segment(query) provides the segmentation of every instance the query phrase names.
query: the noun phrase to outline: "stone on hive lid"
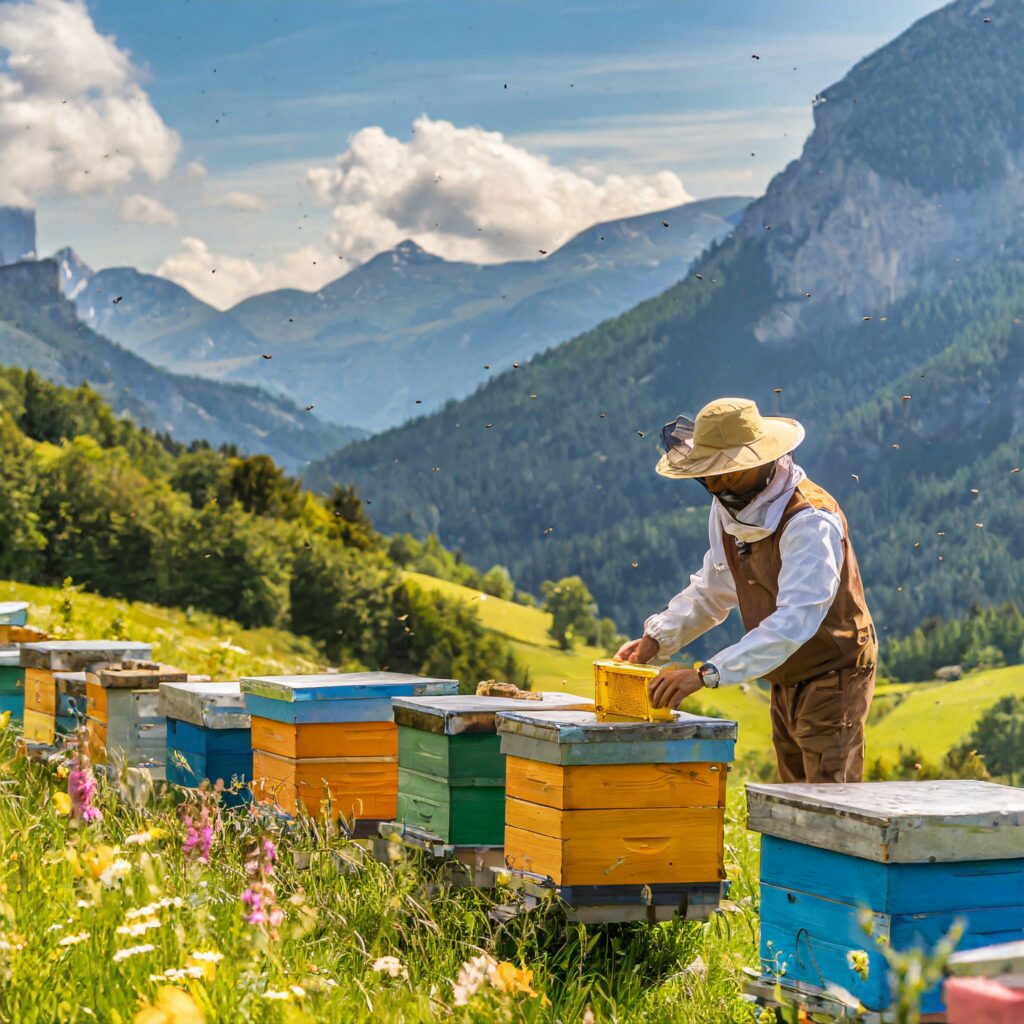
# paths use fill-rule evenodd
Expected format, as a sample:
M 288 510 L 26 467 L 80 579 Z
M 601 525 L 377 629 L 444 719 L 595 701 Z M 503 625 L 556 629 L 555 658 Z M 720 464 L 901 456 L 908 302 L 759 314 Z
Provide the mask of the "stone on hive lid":
M 152 653 L 152 644 L 132 641 L 96 640 L 53 640 L 20 645 L 21 663 L 25 667 L 47 669 L 54 671 L 81 671 L 98 664 L 110 664 L 129 658 L 149 659 Z
M 455 694 L 426 697 L 396 697 L 393 701 L 394 719 L 397 724 L 448 735 L 496 732 L 496 715 L 500 712 L 540 713 L 557 710 L 591 710 L 594 704 L 590 700 L 561 692 L 535 692 L 530 699 Z
M 157 689 L 162 682 L 186 682 L 188 673 L 169 665 L 141 660 L 124 660 L 88 671 L 89 681 L 96 683 L 105 689 Z
M 1018 858 L 1024 856 L 1024 789 L 971 780 L 829 784 L 747 785 L 748 828 L 768 835 L 882 863 L 919 863 Z
M 241 691 L 261 697 L 291 702 L 326 700 L 349 700 L 437 694 L 457 692 L 458 684 L 456 680 L 432 678 L 394 672 L 363 672 L 359 673 L 333 673 L 302 675 L 243 677 L 240 681 Z
M 159 710 L 165 716 L 203 728 L 222 729 L 245 729 L 251 726 L 250 714 L 246 711 L 244 699 L 237 681 L 220 682 L 175 681 L 160 683 L 159 691 L 160 695 Z

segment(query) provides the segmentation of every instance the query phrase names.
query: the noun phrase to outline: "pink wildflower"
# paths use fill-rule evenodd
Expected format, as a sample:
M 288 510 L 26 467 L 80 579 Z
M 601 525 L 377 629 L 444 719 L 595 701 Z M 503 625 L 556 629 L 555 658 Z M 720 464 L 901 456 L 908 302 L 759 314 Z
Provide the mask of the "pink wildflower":
M 208 863 L 215 833 L 222 825 L 217 811 L 215 800 L 208 797 L 205 791 L 200 791 L 200 813 L 197 821 L 187 810 L 183 810 L 182 819 L 186 832 L 183 848 L 186 858 L 194 858 L 204 864 Z
M 284 920 L 285 914 L 274 902 L 274 888 L 271 880 L 274 862 L 277 856 L 276 845 L 268 838 L 264 838 L 255 848 L 246 863 L 246 870 L 252 878 L 250 884 L 241 895 L 241 901 L 244 907 L 249 908 L 244 918 L 248 924 L 255 926 L 272 938 L 277 938 L 277 929 Z
M 97 783 L 86 755 L 80 751 L 75 766 L 68 774 L 68 791 L 72 804 L 72 816 L 86 823 L 101 819 L 102 813 L 93 803 L 97 789 Z

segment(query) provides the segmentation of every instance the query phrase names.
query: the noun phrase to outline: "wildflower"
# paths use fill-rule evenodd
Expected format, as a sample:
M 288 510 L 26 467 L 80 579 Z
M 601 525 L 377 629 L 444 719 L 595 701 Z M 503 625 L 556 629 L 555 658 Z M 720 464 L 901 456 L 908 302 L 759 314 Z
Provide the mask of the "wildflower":
M 153 917 L 137 921 L 131 924 L 124 924 L 116 928 L 116 934 L 132 937 L 137 937 L 154 928 L 159 928 L 162 923 L 158 918 Z
M 144 944 L 119 950 L 115 952 L 112 958 L 114 962 L 119 962 L 134 956 L 154 951 L 156 946 L 150 944 Z
M 524 994 L 534 996 L 538 994 L 532 989 L 533 969 L 517 968 L 508 961 L 495 964 L 488 973 L 488 978 L 491 984 L 500 991 L 515 994 Z
M 152 917 L 158 914 L 161 909 L 165 909 L 170 907 L 179 908 L 184 907 L 184 900 L 179 897 L 164 897 L 159 900 L 147 905 L 141 907 L 128 909 L 124 915 L 126 922 L 141 917 Z
M 496 965 L 496 961 L 486 952 L 463 963 L 458 976 L 453 985 L 453 1002 L 455 1006 L 466 1006 L 469 1001 L 486 982 L 489 970 Z
M 55 791 L 51 797 L 51 802 L 58 816 L 65 817 L 71 813 L 72 807 L 72 802 L 71 798 L 67 793 L 60 791 Z
M 19 951 L 27 946 L 27 941 L 24 936 L 18 933 L 11 933 L 4 937 L 0 937 L 0 953 L 7 953 Z
M 181 969 L 169 968 L 160 974 L 152 974 L 148 977 L 151 982 L 182 981 L 193 979 L 201 979 L 205 976 L 202 968 L 198 967 L 187 966 Z
M 67 936 L 60 940 L 58 944 L 63 947 L 67 947 L 81 943 L 89 939 L 91 933 L 85 932 L 80 933 Z
M 198 818 L 194 818 L 188 810 L 183 810 L 182 821 L 186 829 L 186 836 L 182 847 L 187 859 L 194 859 L 204 864 L 208 863 L 215 833 L 222 827 L 217 808 L 216 797 L 206 790 L 200 790 L 200 809 Z
M 374 961 L 372 967 L 375 972 L 387 974 L 390 978 L 408 978 L 408 969 L 394 956 L 384 956 Z
M 75 768 L 70 771 L 68 777 L 68 791 L 72 804 L 72 810 L 74 817 L 86 823 L 98 820 L 102 817 L 101 811 L 92 804 L 98 787 L 87 756 L 83 751 L 79 751 Z
M 154 828 L 126 837 L 124 841 L 126 845 L 144 845 L 148 843 L 165 837 L 169 833 L 165 829 L 154 827 Z
M 869 954 L 864 950 L 854 950 L 848 952 L 847 959 L 849 968 L 853 971 L 864 981 L 868 980 L 869 970 Z
M 158 992 L 156 1002 L 145 1006 L 136 1013 L 133 1019 L 133 1024 L 205 1024 L 205 1015 L 190 993 L 173 986 L 164 986 Z
M 273 865 L 277 855 L 276 847 L 268 838 L 258 843 L 246 864 L 246 868 L 249 874 L 255 877 L 241 895 L 241 903 L 249 909 L 244 918 L 248 924 L 258 926 L 268 934 L 276 938 L 276 930 L 284 920 L 284 911 L 274 903 L 274 888 L 270 878 L 273 872 Z
M 584 1014 L 581 1020 L 581 1024 L 595 1024 L 596 1019 L 592 1009 L 589 1005 L 585 1009 Z
M 198 977 L 205 977 L 207 981 L 212 981 L 216 975 L 217 965 L 224 957 L 221 953 L 215 950 L 197 950 L 190 954 L 187 960 L 186 970 L 198 971 Z
M 128 875 L 131 870 L 131 864 L 126 860 L 122 858 L 117 858 L 110 863 L 101 873 L 99 877 L 100 883 L 105 887 L 110 887 Z
M 262 993 L 262 998 L 270 1000 L 285 1001 L 290 998 L 290 993 L 287 991 L 282 991 L 268 990 Z
M 11 719 L 11 711 L 9 710 L 0 714 L 0 729 L 6 730 Z

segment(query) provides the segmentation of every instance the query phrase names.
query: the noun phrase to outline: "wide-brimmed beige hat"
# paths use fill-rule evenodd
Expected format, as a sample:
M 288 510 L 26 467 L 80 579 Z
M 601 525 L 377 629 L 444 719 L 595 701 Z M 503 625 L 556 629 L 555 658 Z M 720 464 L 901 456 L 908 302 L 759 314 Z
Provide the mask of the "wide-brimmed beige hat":
M 667 450 L 655 468 L 661 476 L 680 479 L 689 479 L 742 471 L 767 464 L 794 450 L 804 440 L 805 430 L 797 420 L 781 417 L 766 417 L 761 415 L 755 402 L 741 398 L 722 398 L 707 404 L 698 414 L 694 422 L 682 417 L 663 428 L 662 437 Z

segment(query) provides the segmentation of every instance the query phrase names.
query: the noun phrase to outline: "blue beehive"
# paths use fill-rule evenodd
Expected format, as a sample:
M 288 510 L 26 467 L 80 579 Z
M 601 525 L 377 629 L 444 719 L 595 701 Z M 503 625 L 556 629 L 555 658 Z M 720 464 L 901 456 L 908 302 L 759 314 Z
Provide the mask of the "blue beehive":
M 248 783 L 252 774 L 251 722 L 238 682 L 168 682 L 160 684 L 159 708 L 167 720 L 166 780 L 184 787 L 196 787 L 205 779 L 215 782 L 221 780 L 224 785 L 223 799 L 227 805 L 236 805 L 249 799 L 249 789 L 239 787 L 239 783 Z
M 0 625 L 24 626 L 27 622 L 28 603 L 19 601 L 11 601 L 9 602 L 0 602 Z
M 894 782 L 841 785 L 747 785 L 749 828 L 761 833 L 761 953 L 763 974 L 770 980 L 784 969 L 782 985 L 797 983 L 821 990 L 833 984 L 849 991 L 869 1010 L 886 1010 L 890 1001 L 888 968 L 878 942 L 888 942 L 895 950 L 933 946 L 958 919 L 965 927 L 961 950 L 1024 938 L 1024 790 L 969 780 Z M 921 1011 L 934 1014 L 943 1008 L 939 985 L 924 995 Z M 866 979 L 853 970 L 847 955 L 860 949 L 869 954 Z

